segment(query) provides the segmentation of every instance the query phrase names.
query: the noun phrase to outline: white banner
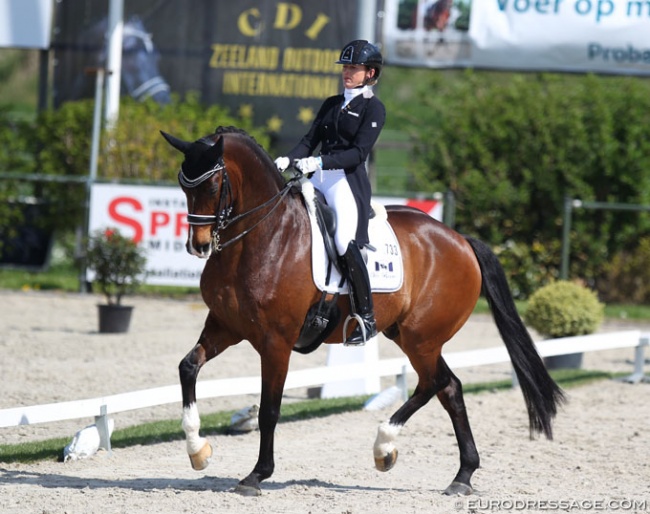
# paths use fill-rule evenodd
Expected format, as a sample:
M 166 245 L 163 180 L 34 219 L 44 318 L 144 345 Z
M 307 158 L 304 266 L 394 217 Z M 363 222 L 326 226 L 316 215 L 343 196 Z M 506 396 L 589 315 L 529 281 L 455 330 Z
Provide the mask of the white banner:
M 122 235 L 132 238 L 146 250 L 147 262 L 147 284 L 198 287 L 205 261 L 187 253 L 185 246 L 188 234 L 186 197 L 179 187 L 139 186 L 130 186 L 110 184 L 93 184 L 91 192 L 89 231 L 108 228 L 117 228 Z
M 384 24 L 384 47 L 387 63 L 429 67 L 473 67 L 535 71 L 586 72 L 617 74 L 650 75 L 650 2 L 634 0 L 386 0 L 386 14 Z
M 89 232 L 111 228 L 116 229 L 124 236 L 132 238 L 146 250 L 147 264 L 146 284 L 199 287 L 201 274 L 206 261 L 187 253 L 185 246 L 188 235 L 187 206 L 185 195 L 179 187 L 143 186 L 135 186 L 111 184 L 92 184 L 90 203 Z M 422 200 L 376 196 L 375 200 L 383 204 L 406 205 L 420 209 L 438 220 L 442 220 L 442 202 L 437 200 Z
M 645 1 L 617 0 L 491 0 L 473 1 L 469 34 L 473 44 L 472 59 L 476 66 L 505 68 L 635 74 L 650 75 L 650 3 Z
M 0 0 L 0 47 L 17 48 L 33 48 L 48 49 L 50 45 L 52 25 L 53 7 L 53 0 Z

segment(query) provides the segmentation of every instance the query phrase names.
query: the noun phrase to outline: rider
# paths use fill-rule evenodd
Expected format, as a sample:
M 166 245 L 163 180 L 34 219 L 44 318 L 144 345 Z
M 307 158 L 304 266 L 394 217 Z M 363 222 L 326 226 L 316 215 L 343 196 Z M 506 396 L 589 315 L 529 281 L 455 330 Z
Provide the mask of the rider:
M 356 326 L 345 344 L 361 344 L 377 334 L 369 277 L 361 249 L 369 243 L 368 224 L 370 209 L 371 188 L 365 165 L 366 159 L 378 138 L 385 122 L 385 106 L 373 93 L 372 86 L 376 84 L 382 70 L 383 58 L 378 48 L 365 40 L 356 40 L 347 44 L 342 50 L 337 64 L 342 64 L 343 93 L 326 99 L 322 105 L 309 131 L 286 156 L 277 158 L 275 163 L 279 171 L 284 171 L 294 160 L 298 169 L 309 176 L 314 186 L 322 192 L 329 206 L 335 210 L 338 219 L 335 241 L 343 272 L 349 284 L 352 307 L 363 323 Z M 311 156 L 320 143 L 319 156 Z

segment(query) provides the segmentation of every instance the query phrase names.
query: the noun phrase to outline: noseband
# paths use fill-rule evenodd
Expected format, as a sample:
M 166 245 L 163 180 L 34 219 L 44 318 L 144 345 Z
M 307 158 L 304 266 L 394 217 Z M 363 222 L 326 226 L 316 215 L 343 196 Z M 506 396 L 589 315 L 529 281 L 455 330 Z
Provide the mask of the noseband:
M 178 176 L 179 183 L 183 186 L 190 189 L 195 188 L 218 173 L 222 172 L 222 182 L 219 191 L 219 197 L 216 214 L 210 215 L 201 215 L 188 213 L 187 218 L 188 223 L 193 226 L 201 226 L 214 225 L 212 233 L 212 247 L 214 251 L 218 252 L 242 238 L 268 217 L 278 206 L 291 189 L 292 184 L 296 179 L 289 180 L 282 189 L 275 194 L 268 200 L 250 210 L 231 218 L 233 207 L 232 188 L 223 158 L 220 157 L 213 168 L 194 179 L 189 179 L 181 169 Z M 220 243 L 220 231 L 224 230 L 232 224 L 266 207 L 276 200 L 275 205 L 260 219 L 250 227 L 224 243 Z M 206 140 L 205 143 L 209 145 L 214 144 L 211 140 Z

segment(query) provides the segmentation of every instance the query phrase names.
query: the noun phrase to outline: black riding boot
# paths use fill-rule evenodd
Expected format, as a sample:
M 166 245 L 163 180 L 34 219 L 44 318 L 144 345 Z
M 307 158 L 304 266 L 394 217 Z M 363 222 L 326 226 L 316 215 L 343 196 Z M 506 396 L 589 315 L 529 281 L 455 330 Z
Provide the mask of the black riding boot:
M 360 250 L 355 241 L 351 241 L 346 252 L 342 258 L 344 271 L 350 287 L 351 304 L 352 312 L 360 317 L 363 323 L 363 330 L 361 323 L 358 323 L 350 336 L 344 343 L 348 345 L 363 345 L 368 340 L 377 335 L 377 330 L 374 315 L 372 297 L 369 278 L 365 262 Z

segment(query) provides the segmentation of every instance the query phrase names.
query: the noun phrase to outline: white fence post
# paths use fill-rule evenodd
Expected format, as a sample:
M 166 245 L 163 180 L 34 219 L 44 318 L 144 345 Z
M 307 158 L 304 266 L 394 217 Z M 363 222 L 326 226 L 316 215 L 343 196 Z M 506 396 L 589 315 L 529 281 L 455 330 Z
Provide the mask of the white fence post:
M 379 374 L 374 371 L 379 360 L 378 337 L 374 337 L 362 346 L 345 346 L 341 344 L 330 345 L 328 352 L 327 366 L 332 367 L 350 364 L 362 364 L 368 369 L 365 377 L 354 377 L 348 380 L 340 380 L 323 384 L 320 398 L 330 398 L 374 394 L 381 390 Z
M 107 452 L 109 456 L 112 455 L 111 444 L 110 437 L 111 435 L 108 424 L 107 407 L 105 404 L 100 407 L 100 415 L 95 417 L 95 424 L 99 433 L 100 441 L 99 447 L 104 448 Z
M 632 374 L 620 380 L 628 383 L 632 383 L 636 384 L 642 382 L 650 382 L 650 378 L 646 377 L 644 373 L 645 353 L 645 347 L 650 345 L 650 335 L 646 334 L 642 334 L 639 341 L 639 345 L 635 349 L 634 370 Z

